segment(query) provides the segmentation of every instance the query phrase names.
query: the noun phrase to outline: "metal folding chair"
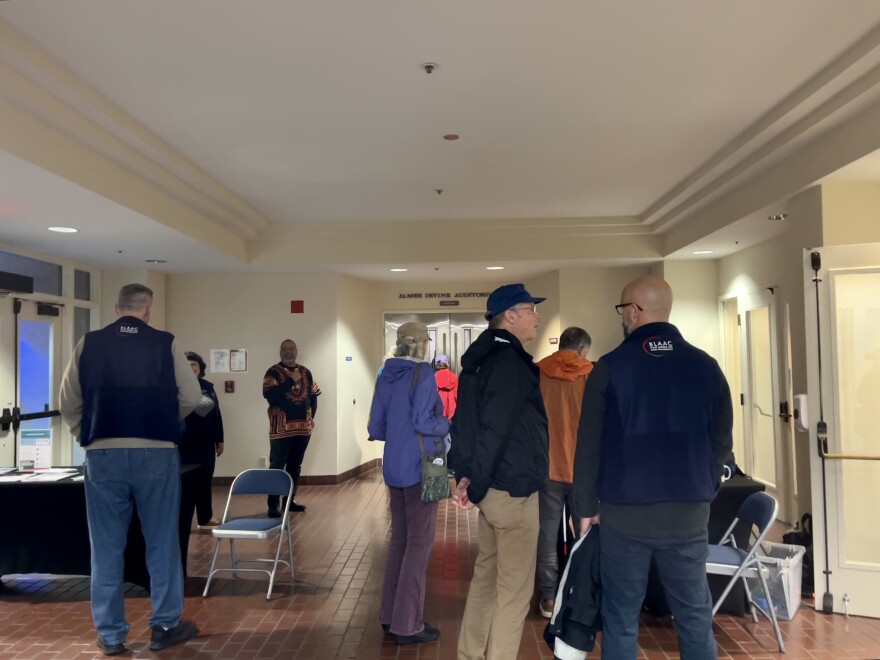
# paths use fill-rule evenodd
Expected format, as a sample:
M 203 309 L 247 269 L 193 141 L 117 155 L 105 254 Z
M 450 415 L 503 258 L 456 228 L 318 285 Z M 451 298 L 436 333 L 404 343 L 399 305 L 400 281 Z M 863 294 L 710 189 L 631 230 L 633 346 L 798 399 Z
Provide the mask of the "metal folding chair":
M 742 579 L 754 622 L 758 622 L 757 611 L 761 612 L 771 623 L 776 637 L 780 652 L 785 650 L 774 606 L 766 579 L 767 569 L 764 559 L 759 553 L 763 540 L 777 516 L 778 504 L 775 498 L 763 492 L 757 492 L 749 496 L 741 505 L 734 520 L 723 536 L 720 544 L 709 546 L 709 553 L 707 561 L 707 574 L 731 575 L 729 583 L 713 606 L 713 617 L 738 580 Z M 738 548 L 732 532 L 740 522 L 747 524 L 751 533 L 753 526 L 758 529 L 757 535 L 751 534 L 751 542 L 747 549 Z M 767 608 L 762 607 L 755 601 L 749 588 L 746 578 L 758 578 L 766 598 Z
M 270 577 L 267 599 L 271 597 L 279 563 L 287 565 L 293 578 L 293 566 L 292 543 L 289 521 L 289 509 L 293 496 L 293 481 L 288 473 L 279 469 L 250 469 L 242 472 L 235 478 L 230 489 L 221 525 L 213 529 L 212 533 L 216 541 L 211 567 L 202 597 L 207 597 L 211 582 L 215 573 L 223 571 L 232 572 L 235 578 L 239 572 L 266 572 Z M 267 518 L 262 516 L 232 518 L 232 501 L 235 496 L 252 494 L 284 496 L 286 500 L 281 518 Z M 266 540 L 276 536 L 278 540 L 274 558 L 236 558 L 234 540 Z M 231 567 L 215 568 L 222 539 L 228 539 L 230 543 Z M 239 563 L 264 563 L 272 563 L 272 570 L 259 568 L 238 568 Z M 285 536 L 287 540 L 289 560 L 280 559 L 281 549 Z

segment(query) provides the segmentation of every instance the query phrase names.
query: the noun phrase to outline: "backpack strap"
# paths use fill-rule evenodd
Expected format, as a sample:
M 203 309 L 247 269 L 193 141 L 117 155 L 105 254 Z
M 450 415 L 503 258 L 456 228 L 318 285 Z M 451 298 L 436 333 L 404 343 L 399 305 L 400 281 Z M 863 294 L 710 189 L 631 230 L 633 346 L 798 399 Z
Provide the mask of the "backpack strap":
M 419 362 L 416 366 L 414 370 L 411 386 L 411 402 L 416 390 L 421 369 L 425 366 L 426 362 Z M 425 454 L 423 434 L 416 432 L 418 440 L 421 454 Z

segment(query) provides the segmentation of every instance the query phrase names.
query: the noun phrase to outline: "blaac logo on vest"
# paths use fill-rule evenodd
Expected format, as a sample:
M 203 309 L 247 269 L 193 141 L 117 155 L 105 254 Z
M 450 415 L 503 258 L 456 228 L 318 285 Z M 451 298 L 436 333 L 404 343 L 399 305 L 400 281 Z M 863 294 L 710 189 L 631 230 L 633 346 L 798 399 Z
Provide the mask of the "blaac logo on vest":
M 129 335 L 138 334 L 139 327 L 135 326 L 121 325 L 117 328 L 117 334 L 124 336 L 125 335 Z
M 657 337 L 650 337 L 643 342 L 643 349 L 645 353 L 653 357 L 663 357 L 663 353 L 674 351 L 672 340 L 664 340 Z

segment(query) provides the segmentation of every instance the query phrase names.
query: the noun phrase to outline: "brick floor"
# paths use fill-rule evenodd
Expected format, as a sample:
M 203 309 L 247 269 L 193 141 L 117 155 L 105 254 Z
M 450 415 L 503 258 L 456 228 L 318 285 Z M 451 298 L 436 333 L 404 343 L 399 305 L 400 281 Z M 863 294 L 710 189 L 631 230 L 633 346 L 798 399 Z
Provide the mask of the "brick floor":
M 302 487 L 299 499 L 308 505 L 308 512 L 293 515 L 295 574 L 293 582 L 283 572 L 270 601 L 265 600 L 266 580 L 259 576 L 222 574 L 213 581 L 210 598 L 200 597 L 214 546 L 210 534 L 194 533 L 191 541 L 186 592 L 186 617 L 196 619 L 202 634 L 187 644 L 155 654 L 148 649 L 149 601 L 142 589 L 132 586 L 127 589 L 127 612 L 132 627 L 128 641 L 132 658 L 234 658 L 238 659 L 397 658 L 412 660 L 455 658 L 455 646 L 476 547 L 476 516 L 440 504 L 436 543 L 428 583 L 427 619 L 443 630 L 438 642 L 401 648 L 381 632 L 377 619 L 384 555 L 390 528 L 386 489 L 377 470 L 340 485 Z M 0 660 L 49 659 L 67 660 L 105 657 L 96 649 L 88 602 L 88 577 L 30 576 L 4 576 L 0 590 Z M 805 603 L 793 622 L 781 624 L 787 648 L 786 659 L 880 659 L 880 620 L 819 615 Z M 720 658 L 754 659 L 779 657 L 769 623 L 719 615 L 715 624 Z M 645 617 L 640 636 L 640 659 L 678 658 L 672 622 Z M 553 658 L 541 638 L 545 621 L 534 611 L 525 624 L 519 659 Z M 215 490 L 215 514 L 221 515 L 226 489 Z M 252 497 L 245 505 L 255 512 L 263 510 L 263 499 Z M 220 558 L 229 557 L 224 547 Z

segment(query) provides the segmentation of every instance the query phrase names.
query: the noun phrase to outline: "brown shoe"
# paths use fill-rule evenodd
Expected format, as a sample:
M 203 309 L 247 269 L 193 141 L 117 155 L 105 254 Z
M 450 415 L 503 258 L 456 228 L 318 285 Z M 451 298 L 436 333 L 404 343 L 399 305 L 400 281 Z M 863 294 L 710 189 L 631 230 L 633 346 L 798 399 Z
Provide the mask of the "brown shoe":
M 545 618 L 552 618 L 553 613 L 555 605 L 555 600 L 543 599 L 539 603 L 539 608 L 541 615 Z
M 212 518 L 204 524 L 197 525 L 197 528 L 201 530 L 209 530 L 219 526 L 221 523 L 217 518 Z

